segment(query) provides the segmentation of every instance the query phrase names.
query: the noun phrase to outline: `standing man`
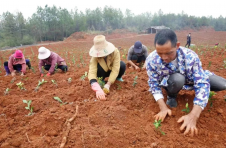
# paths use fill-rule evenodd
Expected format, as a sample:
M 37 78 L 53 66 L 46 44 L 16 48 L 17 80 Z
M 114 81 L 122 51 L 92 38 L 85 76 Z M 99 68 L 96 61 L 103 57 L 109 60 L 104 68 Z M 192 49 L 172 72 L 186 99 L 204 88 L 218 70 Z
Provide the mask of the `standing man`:
M 155 117 L 156 120 L 164 120 L 167 115 L 171 115 L 171 111 L 166 105 L 166 104 L 172 107 L 177 107 L 177 100 L 176 102 L 177 95 L 181 89 L 190 90 L 195 90 L 195 95 L 193 108 L 190 113 L 186 115 L 181 117 L 177 122 L 184 122 L 180 128 L 181 131 L 186 127 L 184 134 L 188 134 L 191 129 L 191 135 L 196 134 L 198 131 L 196 127 L 196 123 L 202 111 L 206 106 L 208 102 L 209 92 L 212 91 L 220 91 L 226 89 L 226 79 L 218 76 L 206 70 L 207 71 L 203 71 L 201 62 L 197 54 L 193 51 L 187 48 L 181 47 L 177 39 L 176 33 L 169 29 L 165 29 L 158 32 L 155 37 L 154 43 L 156 50 L 151 53 L 148 57 L 146 61 L 147 65 L 147 73 L 149 77 L 148 81 L 150 88 L 149 90 L 153 95 L 159 106 L 160 111 Z M 164 100 L 164 96 L 163 98 L 161 87 L 167 91 L 167 100 L 165 104 Z
M 138 41 L 136 42 L 135 43 L 135 44 L 129 48 L 127 59 L 128 60 L 128 64 L 135 68 L 136 70 L 141 69 L 136 65 L 138 65 L 143 69 L 141 70 L 145 69 L 146 65 L 145 66 L 145 61 L 148 55 L 148 51 L 146 46 L 145 45 L 141 45 L 143 44 L 139 41 Z
M 187 44 L 189 49 L 191 42 L 191 33 L 189 33 L 187 37 L 187 42 L 185 46 L 186 48 Z

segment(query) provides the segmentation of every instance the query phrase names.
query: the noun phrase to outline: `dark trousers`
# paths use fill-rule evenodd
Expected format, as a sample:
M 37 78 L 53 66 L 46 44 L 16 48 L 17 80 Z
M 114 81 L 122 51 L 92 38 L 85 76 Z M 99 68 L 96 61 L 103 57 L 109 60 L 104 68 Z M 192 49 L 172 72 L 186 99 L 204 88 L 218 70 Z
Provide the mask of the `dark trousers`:
M 98 62 L 97 69 L 97 77 L 102 77 L 102 80 L 106 79 L 105 78 L 110 76 L 111 71 L 105 72 L 103 68 L 101 67 L 99 63 Z M 126 64 L 122 61 L 120 61 L 120 66 L 119 73 L 117 78 L 121 78 L 122 76 L 125 72 L 126 68 Z M 96 79 L 92 79 L 91 81 L 90 79 L 90 84 L 94 82 L 98 82 L 97 81 Z
M 187 44 L 189 49 L 190 45 L 191 41 L 190 43 L 188 40 L 185 46 L 186 48 Z
M 20 64 L 16 64 L 18 65 L 13 65 L 13 69 L 17 71 L 21 71 L 22 67 L 22 65 Z M 8 61 L 7 61 L 5 62 L 4 63 L 4 67 L 6 71 L 6 73 L 10 74 L 10 71 L 8 67 Z M 26 61 L 26 64 L 30 70 L 31 68 L 31 64 L 29 59 L 24 60 Z
M 176 74 L 172 74 L 169 78 L 167 82 L 168 84 L 167 88 L 165 88 L 169 97 L 176 97 L 178 93 L 182 88 L 185 84 L 185 76 L 179 73 L 174 73 Z M 226 90 L 226 79 L 225 79 L 221 77 L 216 75 L 213 75 L 209 77 L 210 83 L 210 90 L 213 91 L 217 91 Z
M 68 71 L 68 67 L 65 65 L 57 65 L 57 69 L 60 69 L 65 72 Z M 51 65 L 45 65 L 44 67 L 45 71 L 46 69 L 48 72 L 51 67 Z
M 132 55 L 131 60 L 132 61 L 136 63 L 146 62 L 145 61 L 146 59 L 144 55 L 140 56 L 134 55 Z

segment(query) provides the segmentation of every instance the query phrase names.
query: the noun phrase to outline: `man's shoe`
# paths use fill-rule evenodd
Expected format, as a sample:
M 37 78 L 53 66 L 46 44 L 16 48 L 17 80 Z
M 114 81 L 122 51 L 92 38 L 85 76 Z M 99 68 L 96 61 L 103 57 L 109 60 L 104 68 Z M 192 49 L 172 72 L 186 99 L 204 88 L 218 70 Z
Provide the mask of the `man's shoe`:
M 176 98 L 167 96 L 167 99 L 166 104 L 170 106 L 171 108 L 176 107 L 177 107 L 177 103 Z

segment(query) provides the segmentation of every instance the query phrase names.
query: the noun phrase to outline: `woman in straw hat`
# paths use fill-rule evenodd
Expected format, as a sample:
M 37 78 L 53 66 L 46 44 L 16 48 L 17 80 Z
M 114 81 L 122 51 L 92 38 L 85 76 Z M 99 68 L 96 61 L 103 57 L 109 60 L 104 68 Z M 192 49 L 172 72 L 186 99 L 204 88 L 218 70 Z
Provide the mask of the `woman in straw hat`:
M 122 75 L 124 74 L 126 67 L 125 63 L 121 61 L 120 60 L 120 53 L 116 47 L 111 43 L 106 41 L 105 36 L 101 35 L 98 35 L 94 37 L 94 44 L 90 50 L 89 55 L 92 57 L 90 62 L 88 78 L 89 78 L 92 89 L 96 92 L 96 97 L 101 100 L 105 100 L 105 94 L 109 93 L 110 86 L 114 83 L 116 79 L 119 81 L 123 81 L 122 79 Z M 104 86 L 103 91 L 100 86 L 97 82 L 97 77 L 102 79 L 103 80 L 107 77 L 109 77 L 107 82 Z
M 11 73 L 12 76 L 15 76 L 16 71 L 20 72 L 21 70 L 21 76 L 23 76 L 26 72 L 26 66 L 27 64 L 30 70 L 31 66 L 31 65 L 29 60 L 27 58 L 25 61 L 25 58 L 21 50 L 16 50 L 15 53 L 10 56 L 8 61 L 4 62 L 4 66 L 6 73 L 5 77 Z
M 39 64 L 39 68 L 41 75 L 41 77 L 44 76 L 44 70 L 43 72 L 42 67 L 44 67 L 44 69 L 48 71 L 47 76 L 49 76 L 54 73 L 55 69 L 56 68 L 60 69 L 65 72 L 69 69 L 68 68 L 64 59 L 60 57 L 57 53 L 53 52 L 48 49 L 44 47 L 40 47 L 38 51 L 39 51 L 39 53 L 38 58 L 40 59 Z

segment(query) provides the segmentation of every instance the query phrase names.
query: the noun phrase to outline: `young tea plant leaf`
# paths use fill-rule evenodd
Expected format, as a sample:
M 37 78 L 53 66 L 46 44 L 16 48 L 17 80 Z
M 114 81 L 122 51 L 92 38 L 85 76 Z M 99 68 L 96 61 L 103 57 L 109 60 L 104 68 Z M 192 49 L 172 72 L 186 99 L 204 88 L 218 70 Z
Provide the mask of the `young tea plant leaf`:
M 136 81 L 138 77 L 137 75 L 134 79 L 134 81 L 132 86 L 135 87 L 137 83 Z
M 118 83 L 116 83 L 118 91 L 119 90 L 121 89 L 121 85 Z
M 103 78 L 102 77 L 98 77 L 97 80 L 97 81 L 101 87 L 102 88 L 104 88 L 105 82 L 106 81 L 102 80 Z
M 157 120 L 159 121 L 155 120 L 154 125 L 156 130 L 157 130 L 158 132 L 159 130 L 162 135 L 166 135 L 165 134 L 161 129 L 160 126 L 161 128 L 161 120 Z
M 71 83 L 72 79 L 73 78 L 68 78 L 68 83 Z
M 85 79 L 88 75 L 88 73 L 86 71 L 85 74 L 81 76 L 81 80 L 85 80 Z
M 33 107 L 31 107 L 32 100 L 23 100 L 23 104 L 24 103 L 28 105 L 24 108 L 30 111 L 28 115 L 29 116 L 33 114 Z
M 210 107 L 214 106 L 213 105 L 213 100 L 215 99 L 211 98 L 215 95 L 216 95 L 216 93 L 212 91 L 210 91 L 209 98 L 208 99 L 210 102 Z
M 47 80 L 46 82 L 43 78 L 41 82 L 40 80 L 36 88 L 35 87 L 35 91 L 39 91 L 38 90 L 43 83 L 47 83 Z
M 51 80 L 52 83 L 57 87 L 58 86 L 55 80 Z
M 189 113 L 190 111 L 188 104 L 187 102 L 185 107 L 187 108 L 181 110 L 184 112 Z
M 67 104 L 67 102 L 64 103 L 59 97 L 53 97 L 55 100 L 61 103 L 61 105 Z
M 10 89 L 8 88 L 6 88 L 5 92 L 4 90 L 4 95 L 10 94 L 9 93 Z
M 21 82 L 20 82 L 16 84 L 20 90 L 27 90 L 22 86 L 25 84 Z

